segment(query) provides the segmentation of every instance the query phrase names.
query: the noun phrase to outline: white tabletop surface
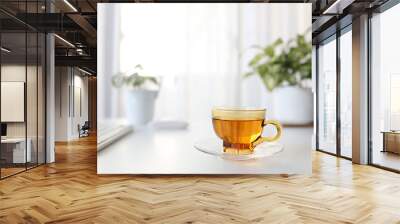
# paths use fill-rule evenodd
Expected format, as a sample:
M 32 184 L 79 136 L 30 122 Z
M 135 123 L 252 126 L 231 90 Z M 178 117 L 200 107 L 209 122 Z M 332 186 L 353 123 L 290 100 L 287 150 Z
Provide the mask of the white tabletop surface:
M 151 126 L 137 130 L 114 143 L 98 153 L 97 168 L 98 174 L 311 174 L 311 144 L 312 128 L 284 128 L 283 134 L 280 142 L 285 146 L 283 151 L 270 157 L 259 159 L 243 161 L 237 161 L 225 160 L 221 158 L 198 151 L 194 147 L 194 142 L 200 139 L 210 137 L 215 137 L 211 124 L 207 122 L 203 122 L 203 124 L 191 125 L 185 130 L 161 130 Z

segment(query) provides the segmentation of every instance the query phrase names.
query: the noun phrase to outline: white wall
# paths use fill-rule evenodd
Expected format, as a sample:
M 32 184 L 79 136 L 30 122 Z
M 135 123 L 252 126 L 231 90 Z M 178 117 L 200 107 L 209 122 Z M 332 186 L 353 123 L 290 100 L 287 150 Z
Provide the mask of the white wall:
M 17 81 L 26 83 L 25 76 L 27 70 L 28 74 L 35 73 L 36 75 L 36 67 L 30 66 L 25 67 L 24 65 L 7 64 L 9 65 L 1 65 L 1 81 Z M 8 137 L 25 137 L 25 130 L 26 122 L 7 122 L 7 133 Z M 32 117 L 33 114 L 28 113 L 28 122 L 35 120 L 36 124 L 36 114 Z M 34 89 L 34 92 L 30 93 L 29 90 L 27 94 L 28 98 L 32 98 L 32 97 L 36 98 L 36 89 Z M 33 99 L 27 99 L 29 103 Z M 28 127 L 29 128 L 33 126 L 31 123 Z M 7 110 L 7 108 L 0 108 L 3 110 Z M 31 105 L 36 107 L 36 105 Z
M 1 68 L 1 81 L 19 81 L 23 82 L 27 81 L 25 79 L 26 69 L 25 65 L 13 65 L 9 64 L 11 65 L 2 65 Z M 7 137 L 25 137 L 25 122 L 9 122 L 11 123 L 7 123 Z M 1 108 L 2 110 L 6 110 L 6 108 Z M 32 69 L 28 66 L 28 70 Z
M 44 163 L 44 148 L 45 144 L 44 139 L 45 132 L 44 127 L 45 127 L 44 107 L 45 92 L 44 88 L 44 73 L 42 73 L 41 67 L 33 66 L 31 65 L 25 66 L 25 64 L 3 64 L 1 67 L 1 82 L 23 82 L 26 87 L 26 100 L 24 99 L 20 108 L 15 108 L 4 106 L 1 109 L 3 113 L 22 113 L 23 118 L 21 122 L 5 122 L 7 125 L 7 137 L 13 138 L 14 137 L 20 138 L 26 135 L 30 143 L 32 161 L 35 162 L 37 157 L 40 163 Z M 18 93 L 24 95 L 25 89 L 20 89 Z M 8 98 L 7 95 L 2 95 L 2 98 Z M 2 94 L 8 94 L 4 92 L 2 88 Z M 26 111 L 26 121 L 24 115 Z M 19 110 L 21 111 L 14 111 Z
M 78 128 L 78 124 L 83 125 L 88 119 L 88 78 L 75 68 L 67 67 L 56 67 L 55 98 L 55 120 L 56 125 L 55 138 L 56 141 L 67 141 L 79 138 Z M 82 111 L 80 112 L 79 107 L 81 106 Z
M 55 141 L 66 141 L 68 138 L 68 118 L 69 114 L 68 109 L 69 105 L 68 102 L 69 98 L 68 93 L 68 87 L 70 83 L 68 73 L 68 67 L 56 67 L 55 70 Z
M 73 138 L 77 138 L 79 135 L 78 130 L 77 128 L 78 124 L 82 126 L 86 120 L 87 122 L 88 120 L 88 77 L 86 76 L 81 76 L 82 73 L 80 73 L 76 74 L 77 70 L 75 70 L 74 81 L 74 87 L 75 85 L 74 92 L 75 96 L 71 96 L 75 99 L 73 111 L 75 110 L 76 111 L 72 113 L 71 127 L 72 127 L 70 134 Z M 79 96 L 80 94 L 80 98 L 79 100 Z M 81 102 L 78 101 L 80 100 Z

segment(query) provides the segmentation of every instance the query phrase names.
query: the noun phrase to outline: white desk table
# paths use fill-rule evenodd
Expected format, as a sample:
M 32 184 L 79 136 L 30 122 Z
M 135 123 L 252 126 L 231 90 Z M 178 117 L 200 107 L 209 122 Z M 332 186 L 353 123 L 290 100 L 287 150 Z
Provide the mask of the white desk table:
M 215 136 L 211 125 L 189 125 L 189 129 L 185 130 L 157 130 L 153 128 L 149 128 L 137 130 L 114 143 L 98 153 L 97 166 L 97 170 L 98 174 L 311 174 L 311 142 L 312 128 L 292 128 L 284 129 L 281 141 L 284 146 L 284 150 L 274 156 L 255 160 L 241 161 L 237 161 L 225 160 L 218 157 L 200 152 L 193 147 L 193 143 L 200 138 Z
M 31 147 L 32 143 L 30 138 L 27 138 L 27 142 L 26 153 L 25 152 L 25 138 L 8 138 L 8 137 L 4 139 L 1 139 L 1 144 L 4 145 L 14 145 L 13 150 L 13 156 L 12 163 L 20 163 L 31 162 Z

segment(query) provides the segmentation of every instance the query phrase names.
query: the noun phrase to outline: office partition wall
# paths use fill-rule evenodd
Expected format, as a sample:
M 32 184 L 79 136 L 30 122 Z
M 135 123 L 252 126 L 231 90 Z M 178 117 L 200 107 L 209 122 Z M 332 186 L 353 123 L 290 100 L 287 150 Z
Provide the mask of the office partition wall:
M 37 164 L 44 164 L 46 161 L 46 137 L 45 139 L 46 131 L 46 102 L 45 104 L 46 96 L 46 67 L 45 69 L 46 63 L 46 34 L 38 32 L 37 47 L 38 51 L 37 66 L 37 115 L 38 115 L 37 120 Z
M 2 130 L 2 134 L 0 148 L 0 178 L 2 179 L 15 174 L 45 163 L 45 93 L 46 89 L 45 78 L 45 61 L 46 57 L 45 46 L 45 34 L 23 22 L 4 11 L 0 11 L 0 16 L 7 19 L 12 25 L 5 23 L 1 23 L 0 32 L 0 44 L 1 50 L 0 63 L 1 71 L 0 76 L 1 104 L 0 109 L 1 113 L 0 118 Z M 18 6 L 22 13 L 36 13 L 43 10 L 43 1 L 20 1 Z M 0 6 L 7 3 L 3 1 Z
M 319 45 L 318 49 L 318 69 L 317 73 L 318 77 L 318 124 L 318 149 L 331 153 L 336 153 L 336 83 L 336 42 L 335 35 Z
M 365 124 L 368 129 L 368 142 L 362 142 L 368 147 L 368 164 L 400 173 L 400 65 L 398 61 L 398 52 L 400 52 L 400 33 L 396 30 L 397 24 L 400 19 L 400 5 L 398 1 L 390 0 L 380 6 L 368 12 L 369 16 L 367 28 L 367 32 L 362 34 L 368 43 L 363 50 L 369 53 L 366 61 L 364 75 L 368 76 L 368 86 L 364 86 L 367 90 L 368 106 L 368 120 Z M 330 37 L 317 44 L 317 83 L 318 87 L 317 108 L 318 133 L 317 138 L 317 149 L 349 159 L 352 157 L 352 100 L 353 96 L 352 91 L 352 61 L 352 43 L 356 40 L 352 40 L 352 24 L 336 32 L 336 37 Z M 328 72 L 335 72 L 336 76 L 332 75 L 327 77 Z M 332 90 L 336 90 L 336 101 L 333 96 Z M 331 87 L 336 80 L 336 89 Z M 337 57 L 335 66 L 333 57 Z M 336 44 L 336 52 L 332 45 Z M 327 56 L 327 51 L 333 53 Z M 336 106 L 336 110 L 331 108 Z M 331 116 L 336 116 L 335 120 Z M 336 153 L 334 148 L 336 143 Z M 332 130 L 336 127 L 336 131 Z
M 30 141 L 27 145 L 26 106 L 26 68 L 26 32 L 14 33 L 9 33 L 1 32 L 1 45 L 2 49 L 1 56 L 1 74 L 0 78 L 1 84 L 1 115 L 2 135 L 0 147 L 1 153 L 1 178 L 26 170 L 26 164 L 31 161 L 26 159 L 30 157 Z
M 340 155 L 348 158 L 352 158 L 352 34 L 351 25 L 346 28 L 347 29 L 342 30 L 340 38 L 339 60 L 340 74 L 340 93 L 339 91 L 340 97 Z
M 317 87 L 317 132 L 317 150 L 345 158 L 351 159 L 352 155 L 352 26 L 349 25 L 322 41 L 318 44 L 316 57 Z
M 374 165 L 398 171 L 400 171 L 400 66 L 398 54 L 400 51 L 400 34 L 396 28 L 400 19 L 400 3 L 385 11 L 373 15 L 371 19 L 371 67 L 370 90 L 370 137 L 371 143 L 370 156 L 369 161 Z
M 27 116 L 27 138 L 30 142 L 31 152 L 31 160 L 27 163 L 27 167 L 29 168 L 37 164 L 37 149 L 38 143 L 37 134 L 38 130 L 37 129 L 38 115 L 37 111 L 38 101 L 38 89 L 37 85 L 38 77 L 37 65 L 38 57 L 38 49 L 34 46 L 36 46 L 38 41 L 38 37 L 37 33 L 31 32 L 33 33 L 28 32 L 26 37 L 27 39 L 27 49 L 29 49 L 27 56 L 27 75 L 26 73 L 27 80 L 26 84 L 27 94 L 29 93 L 29 97 L 26 98 L 27 104 L 26 110 Z

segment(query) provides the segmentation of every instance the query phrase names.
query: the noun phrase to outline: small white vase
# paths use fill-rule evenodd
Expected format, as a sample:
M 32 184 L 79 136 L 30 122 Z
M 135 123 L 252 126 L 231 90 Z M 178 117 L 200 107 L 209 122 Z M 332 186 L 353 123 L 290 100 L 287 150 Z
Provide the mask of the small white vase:
M 154 115 L 155 101 L 159 92 L 155 90 L 137 89 L 129 90 L 128 96 L 126 100 L 127 117 L 130 124 L 134 126 L 142 126 L 148 123 L 153 120 Z
M 279 120 L 282 124 L 293 125 L 305 125 L 312 124 L 313 120 L 313 95 L 311 89 L 294 86 L 286 86 L 277 88 L 273 92 L 273 105 L 274 119 Z

